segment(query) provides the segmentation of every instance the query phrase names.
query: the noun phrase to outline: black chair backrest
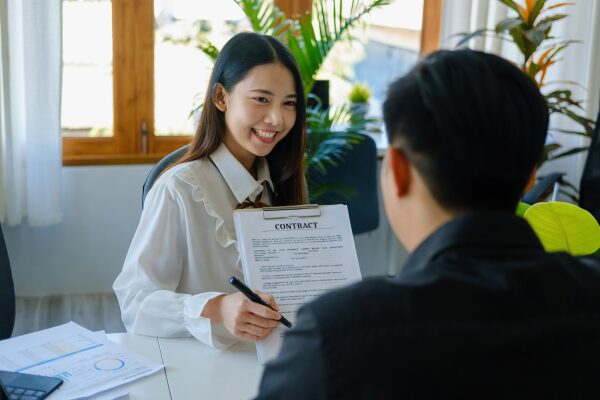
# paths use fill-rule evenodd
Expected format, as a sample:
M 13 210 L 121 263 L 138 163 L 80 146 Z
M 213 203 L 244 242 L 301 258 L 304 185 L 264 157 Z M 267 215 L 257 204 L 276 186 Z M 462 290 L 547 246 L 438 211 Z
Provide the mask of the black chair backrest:
M 191 145 L 186 145 L 174 151 L 163 158 L 151 169 L 143 185 L 142 192 L 142 209 L 143 209 L 145 198 L 148 193 L 156 180 L 164 170 L 167 166 L 173 163 L 182 157 L 189 147 Z
M 544 200 L 554 189 L 555 185 L 559 185 L 563 183 L 562 177 L 566 174 L 562 173 L 552 173 L 547 175 L 542 178 L 535 184 L 533 188 L 522 197 L 522 201 L 528 204 L 532 205 L 536 203 Z
M 348 207 L 353 233 L 358 234 L 376 229 L 379 224 L 379 219 L 377 175 L 377 150 L 374 140 L 366 134 L 359 144 L 353 146 L 348 152 L 344 162 L 340 162 L 337 167 L 328 167 L 326 175 L 318 174 L 310 178 L 326 182 L 347 185 L 356 189 L 358 195 L 349 199 L 344 199 L 337 196 L 326 196 L 324 204 L 330 204 L 345 203 Z M 162 158 L 151 170 L 143 185 L 142 198 L 142 209 L 147 194 L 155 181 L 167 166 L 176 161 L 187 151 L 189 144 Z
M 320 183 L 342 184 L 356 189 L 357 195 L 347 199 L 335 194 L 325 195 L 319 200 L 319 204 L 336 204 L 341 203 L 347 205 L 352 229 L 354 235 L 377 229 L 379 222 L 377 167 L 377 150 L 375 142 L 370 136 L 364 135 L 363 140 L 348 151 L 345 158 L 335 166 L 328 166 L 325 175 L 316 172 L 308 178 Z
M 600 222 L 600 108 L 598 115 L 587 157 L 580 183 L 580 194 L 579 205 L 588 211 Z
M 15 297 L 14 286 L 10 263 L 7 249 L 2 228 L 0 224 L 0 340 L 2 340 L 10 337 L 13 330 L 15 318 Z

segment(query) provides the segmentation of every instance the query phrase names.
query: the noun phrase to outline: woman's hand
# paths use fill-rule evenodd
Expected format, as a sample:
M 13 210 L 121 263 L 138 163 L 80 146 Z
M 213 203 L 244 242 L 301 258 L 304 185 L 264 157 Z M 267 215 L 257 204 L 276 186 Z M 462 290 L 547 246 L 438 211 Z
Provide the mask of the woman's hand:
M 222 323 L 230 333 L 237 337 L 256 341 L 266 338 L 277 325 L 280 318 L 280 314 L 260 304 L 252 302 L 243 294 L 238 292 L 233 294 L 223 295 L 210 300 L 206 305 L 201 316 L 208 317 L 214 323 Z M 256 292 L 264 301 L 276 310 L 280 310 L 272 296 L 261 292 Z

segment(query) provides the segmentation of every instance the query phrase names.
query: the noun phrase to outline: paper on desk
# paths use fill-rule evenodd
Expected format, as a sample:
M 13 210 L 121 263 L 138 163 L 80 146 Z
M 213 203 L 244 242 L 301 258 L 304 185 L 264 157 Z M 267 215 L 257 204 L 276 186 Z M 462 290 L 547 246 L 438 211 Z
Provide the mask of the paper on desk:
M 60 326 L 6 340 L 0 342 L 0 369 L 62 378 L 65 382 L 47 398 L 53 400 L 88 398 L 92 396 L 161 370 L 163 366 L 148 360 L 106 339 L 104 335 L 90 331 L 72 322 Z
M 120 387 L 113 388 L 91 396 L 84 399 L 88 400 L 129 400 L 129 392 L 126 386 Z M 49 398 L 51 400 L 53 399 Z
M 265 219 L 261 209 L 235 211 L 234 218 L 238 242 L 246 283 L 250 288 L 268 293 L 274 296 L 283 315 L 294 324 L 296 314 L 300 307 L 316 297 L 335 288 L 362 280 L 347 209 L 344 205 L 320 206 L 320 215 L 316 217 L 292 217 L 272 219 Z M 271 334 L 267 339 L 257 342 L 257 351 L 260 363 L 263 364 L 276 356 L 280 350 L 283 336 L 288 329 L 280 325 Z

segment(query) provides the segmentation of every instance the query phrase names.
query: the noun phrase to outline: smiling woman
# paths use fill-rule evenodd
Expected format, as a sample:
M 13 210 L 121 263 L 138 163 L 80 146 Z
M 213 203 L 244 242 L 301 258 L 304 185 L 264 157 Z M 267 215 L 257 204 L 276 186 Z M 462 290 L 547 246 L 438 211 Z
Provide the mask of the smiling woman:
M 287 48 L 271 36 L 247 32 L 238 34 L 225 44 L 216 61 L 208 86 L 198 127 L 187 153 L 157 179 L 147 196 L 141 219 L 125 261 L 123 269 L 113 286 L 119 300 L 123 321 L 129 332 L 158 336 L 193 336 L 211 346 L 221 347 L 240 339 L 259 340 L 269 335 L 280 317 L 278 313 L 267 307 L 250 302 L 240 293 L 229 294 L 232 289 L 228 283 L 229 276 L 242 277 L 232 211 L 242 204 L 261 202 L 267 205 L 292 205 L 306 203 L 306 195 L 302 161 L 306 137 L 304 90 L 296 62 Z M 277 311 L 277 305 L 272 296 L 262 294 L 263 298 Z
M 279 63 L 272 63 L 256 66 L 249 71 L 246 77 L 235 86 L 231 92 L 227 92 L 219 82 L 215 87 L 213 99 L 217 108 L 224 113 L 226 129 L 224 142 L 237 159 L 250 171 L 256 156 L 266 156 L 273 150 L 274 146 L 286 136 L 296 121 L 296 100 L 297 96 L 293 76 L 286 67 Z

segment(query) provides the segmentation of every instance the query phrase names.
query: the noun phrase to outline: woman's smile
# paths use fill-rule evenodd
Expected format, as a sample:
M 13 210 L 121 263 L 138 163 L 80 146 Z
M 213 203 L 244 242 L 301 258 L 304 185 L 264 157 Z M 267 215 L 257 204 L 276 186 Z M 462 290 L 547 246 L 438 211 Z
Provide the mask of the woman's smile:
M 279 131 L 275 130 L 267 130 L 255 128 L 251 128 L 251 129 L 253 133 L 260 142 L 267 144 L 271 144 L 275 142 L 276 138 L 276 136 Z

